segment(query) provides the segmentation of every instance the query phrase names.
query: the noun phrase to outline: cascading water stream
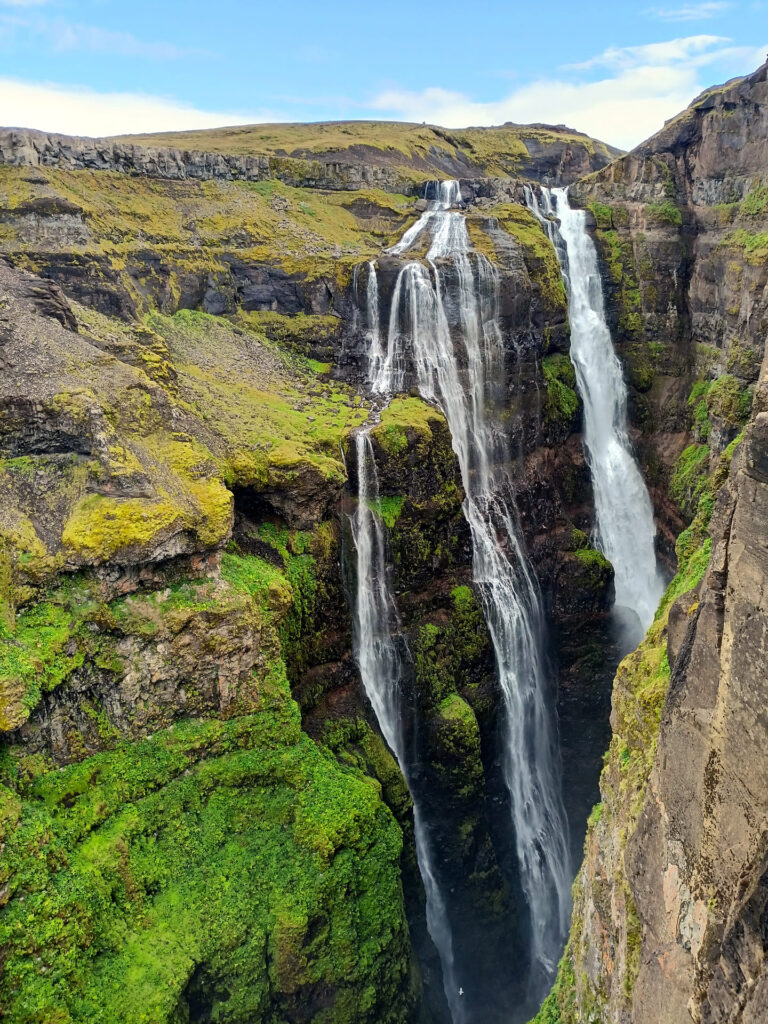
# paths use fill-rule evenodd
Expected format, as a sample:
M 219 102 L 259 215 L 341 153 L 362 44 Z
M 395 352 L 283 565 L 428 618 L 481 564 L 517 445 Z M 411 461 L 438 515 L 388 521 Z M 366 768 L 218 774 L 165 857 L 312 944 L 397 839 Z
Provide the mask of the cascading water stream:
M 403 727 L 404 718 L 402 704 L 403 667 L 400 650 L 392 631 L 392 624 L 397 622 L 396 606 L 388 581 L 384 524 L 373 507 L 379 496 L 378 481 L 370 435 L 371 425 L 355 434 L 358 504 L 351 522 L 353 540 L 357 557 L 355 619 L 355 651 L 364 687 L 382 732 L 399 765 L 413 798 L 414 834 L 418 864 L 425 890 L 427 926 L 440 958 L 445 992 L 453 1024 L 463 1024 L 465 1018 L 461 993 L 455 971 L 452 934 L 444 901 L 437 881 L 433 855 L 419 797 L 419 792 L 412 778 Z
M 426 264 L 412 260 L 401 268 L 393 291 L 386 344 L 370 350 L 369 379 L 372 392 L 388 396 L 401 391 L 412 368 L 422 397 L 439 405 L 447 418 L 466 493 L 464 512 L 472 533 L 473 573 L 494 648 L 505 713 L 504 776 L 510 795 L 520 880 L 529 911 L 531 962 L 529 992 L 532 999 L 542 996 L 550 984 L 567 930 L 571 879 L 566 818 L 561 799 L 556 729 L 550 703 L 552 688 L 543 651 L 544 624 L 539 590 L 523 546 L 505 468 L 506 454 L 491 415 L 500 410 L 499 386 L 505 357 L 498 315 L 499 275 L 483 255 L 472 253 L 464 215 L 451 209 L 460 199 L 458 182 L 442 182 L 436 200 L 390 252 L 402 255 L 429 228 L 431 241 Z
M 664 587 L 657 563 L 654 544 L 656 533 L 652 505 L 640 470 L 632 452 L 627 426 L 627 389 L 605 317 L 603 289 L 594 244 L 586 229 L 586 212 L 570 207 L 566 189 L 541 189 L 541 201 L 531 188 L 526 188 L 526 204 L 541 222 L 554 245 L 559 258 L 567 288 L 571 334 L 570 354 L 584 408 L 584 438 L 593 484 L 596 512 L 595 543 L 615 569 L 615 609 L 624 628 L 626 645 L 635 647 L 652 621 Z

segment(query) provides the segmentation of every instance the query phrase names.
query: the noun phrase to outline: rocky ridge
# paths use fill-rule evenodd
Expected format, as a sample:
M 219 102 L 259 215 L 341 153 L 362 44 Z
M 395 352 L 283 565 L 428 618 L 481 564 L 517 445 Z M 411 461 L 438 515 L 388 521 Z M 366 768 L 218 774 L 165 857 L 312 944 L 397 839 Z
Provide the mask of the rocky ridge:
M 274 178 L 295 187 L 353 190 L 369 187 L 396 192 L 422 191 L 424 181 L 440 176 L 463 177 L 474 175 L 509 174 L 549 182 L 569 182 L 604 165 L 621 152 L 562 126 L 512 126 L 468 129 L 453 133 L 435 127 L 371 122 L 340 122 L 316 125 L 259 125 L 217 130 L 105 139 L 77 138 L 24 129 L 0 129 L 0 165 L 57 168 L 65 170 L 104 170 L 170 180 L 188 179 L 260 181 Z

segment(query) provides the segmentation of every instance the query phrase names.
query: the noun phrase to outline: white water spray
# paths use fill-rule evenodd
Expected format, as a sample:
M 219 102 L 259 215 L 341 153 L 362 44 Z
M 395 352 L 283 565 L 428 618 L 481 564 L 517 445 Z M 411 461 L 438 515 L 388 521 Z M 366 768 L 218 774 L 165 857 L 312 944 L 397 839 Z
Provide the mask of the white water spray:
M 427 926 L 440 958 L 445 992 L 453 1024 L 463 1024 L 465 1018 L 455 971 L 452 935 L 445 905 L 436 876 L 432 850 L 417 792 L 413 785 L 403 732 L 402 686 L 403 668 L 400 651 L 391 627 L 397 623 L 397 611 L 387 576 L 386 539 L 383 521 L 374 508 L 379 496 L 378 482 L 369 426 L 355 434 L 358 487 L 358 506 L 351 520 L 353 540 L 357 556 L 355 619 L 355 650 L 363 684 L 385 739 L 396 759 L 413 798 L 414 830 L 417 859 L 425 891 Z
M 627 389 L 605 317 L 604 299 L 595 246 L 586 229 L 586 212 L 570 207 L 566 189 L 542 190 L 541 202 L 530 187 L 526 191 L 526 203 L 542 223 L 558 253 L 567 287 L 571 333 L 571 357 L 584 407 L 584 440 L 593 483 L 596 511 L 595 544 L 614 566 L 616 611 L 626 627 L 628 643 L 635 647 L 652 621 L 665 586 L 658 570 L 654 544 L 656 532 L 649 494 L 632 451 L 627 428 Z
M 374 393 L 390 395 L 402 390 L 412 368 L 422 397 L 438 404 L 446 415 L 466 492 L 464 510 L 472 536 L 474 576 L 494 648 L 504 705 L 504 774 L 510 795 L 520 877 L 530 916 L 531 995 L 543 995 L 551 982 L 567 929 L 571 879 L 566 818 L 561 799 L 556 731 L 550 704 L 552 694 L 543 652 L 543 618 L 539 591 L 522 543 L 505 466 L 505 453 L 492 416 L 500 410 L 499 393 L 504 357 L 498 314 L 499 274 L 484 256 L 472 252 L 464 216 L 451 210 L 460 198 L 458 182 L 440 184 L 439 197 L 390 252 L 405 253 L 429 227 L 431 239 L 426 264 L 412 260 L 401 269 L 394 289 L 384 358 L 369 360 L 369 382 Z

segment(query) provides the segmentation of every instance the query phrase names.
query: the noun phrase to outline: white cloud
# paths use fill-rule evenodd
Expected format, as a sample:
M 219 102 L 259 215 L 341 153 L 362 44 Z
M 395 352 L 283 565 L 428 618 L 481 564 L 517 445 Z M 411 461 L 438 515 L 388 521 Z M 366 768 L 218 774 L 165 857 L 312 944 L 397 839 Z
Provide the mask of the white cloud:
M 652 8 L 645 12 L 663 20 L 675 22 L 704 20 L 714 17 L 733 7 L 731 2 L 705 2 L 685 5 L 678 8 Z
M 206 128 L 282 119 L 272 112 L 258 111 L 244 117 L 242 113 L 203 111 L 170 99 L 136 93 L 100 93 L 84 88 L 63 87 L 51 84 L 33 84 L 7 78 L 0 78 L 0 94 L 2 98 L 2 119 L 5 126 L 35 128 L 46 131 L 75 135 L 97 136 Z
M 661 128 L 665 121 L 680 111 L 713 80 L 751 71 L 764 59 L 765 48 L 732 47 L 730 40 L 715 36 L 694 36 L 658 44 L 610 49 L 583 64 L 561 69 L 562 77 L 544 79 L 519 87 L 499 100 L 479 102 L 462 93 L 432 87 L 416 92 L 388 88 L 373 99 L 372 105 L 380 114 L 453 127 L 519 122 L 563 123 L 628 150 Z M 595 69 L 602 74 L 597 81 L 586 81 L 584 73 Z M 701 69 L 715 64 L 718 68 L 702 80 Z
M 206 52 L 198 49 L 181 48 L 172 44 L 165 43 L 145 42 L 126 32 L 106 30 L 93 26 L 53 22 L 40 29 L 48 37 L 53 50 L 60 52 L 81 50 L 130 57 L 147 57 L 161 59 L 172 59 L 201 54 Z
M 654 66 L 666 65 L 677 62 L 684 62 L 689 66 L 697 67 L 721 58 L 730 40 L 724 37 L 703 34 L 670 40 L 664 42 L 619 48 L 612 47 L 583 62 L 565 65 L 564 70 L 586 70 L 598 67 L 603 67 L 621 70 L 628 67 L 645 65 Z
M 0 0 L 0 7 L 27 8 L 45 6 L 50 0 Z

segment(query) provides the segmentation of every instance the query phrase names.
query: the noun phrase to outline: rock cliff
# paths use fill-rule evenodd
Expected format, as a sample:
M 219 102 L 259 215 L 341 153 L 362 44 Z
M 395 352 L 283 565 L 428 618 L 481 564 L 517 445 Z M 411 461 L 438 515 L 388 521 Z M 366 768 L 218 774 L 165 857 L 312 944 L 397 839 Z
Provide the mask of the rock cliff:
M 139 1005 L 147 1021 L 439 1022 L 445 1019 L 439 963 L 427 933 L 408 790 L 367 705 L 352 655 L 348 519 L 356 492 L 349 437 L 369 416 L 362 316 L 370 260 L 376 260 L 384 319 L 402 260 L 385 251 L 424 208 L 424 180 L 459 176 L 472 245 L 496 265 L 505 353 L 503 429 L 521 526 L 542 587 L 558 670 L 565 793 L 575 849 L 580 846 L 606 746 L 600 801 L 591 813 L 568 948 L 540 1021 L 636 1024 L 762 1020 L 765 1016 L 766 827 L 764 734 L 765 550 L 768 423 L 768 216 L 766 67 L 706 94 L 650 141 L 624 157 L 566 129 L 540 126 L 458 130 L 386 125 L 259 126 L 137 139 L 76 140 L 16 130 L 0 132 L 0 929 L 3 1009 L 10 1022 L 132 1020 Z M 490 1022 L 519 1014 L 520 986 L 502 984 L 508 953 L 525 958 L 500 762 L 497 682 L 486 628 L 474 593 L 460 475 L 443 415 L 407 393 L 382 412 L 371 436 L 402 636 L 412 655 L 407 687 L 422 776 L 439 813 L 440 867 L 450 879 L 463 952 L 475 953 Z M 617 345 L 629 379 L 633 435 L 651 486 L 671 583 L 645 642 L 618 666 L 608 724 L 608 697 L 617 659 L 611 628 L 612 567 L 589 544 L 594 512 L 568 335 L 565 294 L 554 251 L 522 200 L 523 181 L 563 184 L 591 211 Z
M 571 192 L 593 212 L 617 334 L 635 392 L 634 419 L 646 465 L 656 482 L 657 511 L 671 537 L 678 517 L 690 525 L 677 538 L 677 570 L 644 643 L 619 666 L 612 699 L 612 738 L 575 888 L 572 932 L 555 988 L 537 1020 L 663 1023 L 756 1021 L 766 1018 L 766 875 L 765 646 L 766 383 L 765 340 L 768 327 L 766 154 L 768 150 L 768 65 L 750 76 L 705 93 L 655 137 L 607 169 L 578 183 Z

